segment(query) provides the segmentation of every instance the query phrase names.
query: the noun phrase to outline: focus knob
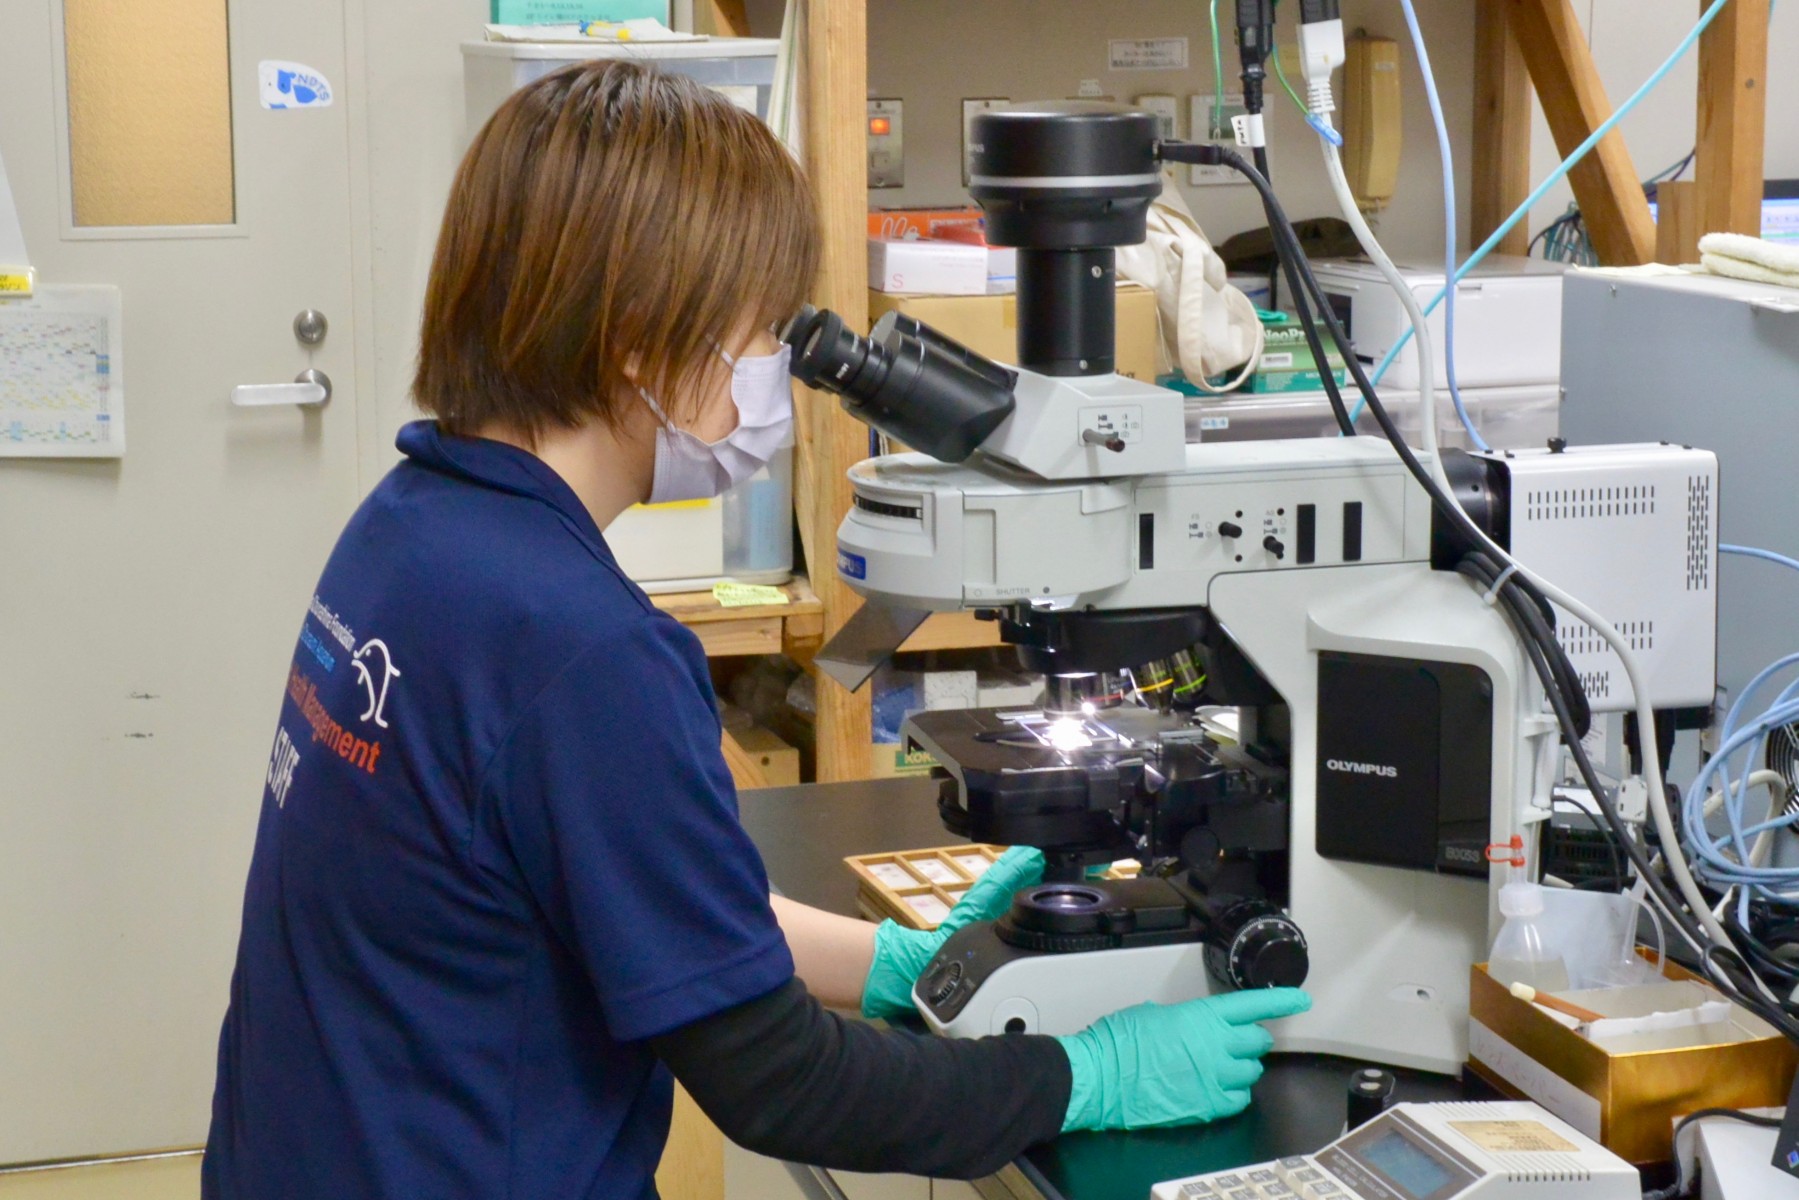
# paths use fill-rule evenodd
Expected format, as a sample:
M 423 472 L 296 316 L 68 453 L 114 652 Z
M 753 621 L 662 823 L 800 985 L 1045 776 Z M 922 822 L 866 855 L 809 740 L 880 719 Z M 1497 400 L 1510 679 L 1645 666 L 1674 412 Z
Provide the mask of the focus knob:
M 927 1002 L 934 1006 L 940 1005 L 949 999 L 955 992 L 963 977 L 963 967 L 960 962 L 952 961 L 939 967 L 926 978 L 923 990 Z
M 1254 989 L 1272 987 L 1297 987 L 1303 983 L 1309 971 L 1309 954 L 1303 933 L 1292 920 L 1273 906 L 1263 901 L 1243 901 L 1226 910 L 1218 920 L 1212 936 L 1207 939 L 1206 962 L 1211 973 L 1219 982 L 1238 989 Z

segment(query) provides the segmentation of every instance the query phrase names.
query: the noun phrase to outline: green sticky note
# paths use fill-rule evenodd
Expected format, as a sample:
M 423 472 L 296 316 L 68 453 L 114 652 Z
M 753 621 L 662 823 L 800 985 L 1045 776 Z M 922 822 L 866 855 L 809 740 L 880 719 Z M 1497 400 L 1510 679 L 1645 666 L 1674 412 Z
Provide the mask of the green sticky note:
M 763 585 L 754 585 L 726 582 L 719 582 L 712 587 L 712 594 L 722 607 L 738 607 L 762 605 L 786 605 L 792 600 L 785 591 L 778 587 Z

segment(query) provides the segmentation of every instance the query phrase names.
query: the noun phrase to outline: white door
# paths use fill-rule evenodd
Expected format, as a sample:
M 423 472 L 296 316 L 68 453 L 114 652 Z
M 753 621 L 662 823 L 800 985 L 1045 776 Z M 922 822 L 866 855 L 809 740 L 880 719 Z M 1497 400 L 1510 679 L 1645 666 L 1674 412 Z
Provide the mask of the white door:
M 0 5 L 0 146 L 41 283 L 104 283 L 122 287 L 127 453 L 117 461 L 0 460 L 0 1164 L 193 1145 L 204 1138 L 244 882 L 285 669 L 311 588 L 334 537 L 359 498 L 352 293 L 350 133 L 343 0 L 230 0 L 229 107 L 236 212 L 226 228 L 103 231 L 72 225 L 63 39 L 65 14 L 100 3 L 140 42 L 185 5 L 131 0 L 8 0 Z M 318 69 L 337 93 L 331 108 L 277 111 L 258 103 L 258 61 L 291 60 Z M 309 366 L 327 373 L 335 388 L 323 409 L 231 407 L 233 386 L 289 382 Z M 330 329 L 315 349 L 297 341 L 293 319 L 305 308 L 325 314 Z M 149 86 L 141 103 L 175 105 Z M 146 55 L 189 52 L 145 43 Z

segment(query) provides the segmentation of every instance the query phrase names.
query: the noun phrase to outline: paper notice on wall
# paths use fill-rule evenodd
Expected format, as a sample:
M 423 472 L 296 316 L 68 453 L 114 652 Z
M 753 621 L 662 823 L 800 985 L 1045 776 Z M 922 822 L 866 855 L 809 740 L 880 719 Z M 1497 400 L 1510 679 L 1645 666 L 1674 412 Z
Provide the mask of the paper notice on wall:
M 33 273 L 23 238 L 22 227 L 7 177 L 4 160 L 0 157 L 0 297 L 30 296 L 33 288 Z
M 125 448 L 122 360 L 122 304 L 120 288 L 106 285 L 43 285 L 29 298 L 0 300 L 0 457 L 119 457 Z
M 1114 71 L 1129 70 L 1187 70 L 1189 41 L 1185 36 L 1142 39 L 1110 39 L 1109 44 L 1109 68 Z

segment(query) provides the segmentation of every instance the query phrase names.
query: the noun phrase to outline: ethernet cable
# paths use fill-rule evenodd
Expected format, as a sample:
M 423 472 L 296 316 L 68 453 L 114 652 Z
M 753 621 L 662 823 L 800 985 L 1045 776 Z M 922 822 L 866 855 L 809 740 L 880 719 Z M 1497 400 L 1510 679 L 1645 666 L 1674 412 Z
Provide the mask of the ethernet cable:
M 1517 224 L 1522 221 L 1552 187 L 1562 179 L 1657 86 L 1687 53 L 1730 0 L 1713 0 L 1695 25 L 1661 64 L 1629 97 L 1552 171 L 1470 256 L 1422 310 L 1428 315 L 1443 302 L 1449 290 L 1490 253 Z M 1378 383 L 1397 355 L 1414 335 L 1408 329 L 1397 339 L 1373 371 L 1372 380 Z M 1350 416 L 1359 416 L 1363 406 L 1359 401 Z
M 1427 49 L 1418 21 L 1413 0 L 1400 0 L 1425 84 L 1429 106 L 1437 137 L 1442 172 L 1445 215 L 1445 366 L 1447 386 L 1457 415 L 1475 448 L 1484 452 L 1491 449 L 1470 418 L 1459 390 L 1455 359 L 1456 272 L 1457 268 L 1455 185 L 1451 145 L 1443 110 Z M 1420 348 L 1428 342 L 1427 332 L 1421 321 L 1413 327 Z M 1427 415 L 1434 422 L 1434 409 Z

